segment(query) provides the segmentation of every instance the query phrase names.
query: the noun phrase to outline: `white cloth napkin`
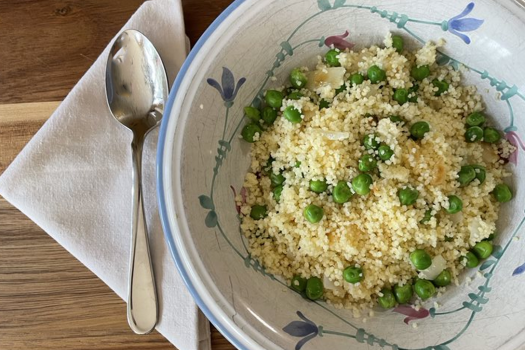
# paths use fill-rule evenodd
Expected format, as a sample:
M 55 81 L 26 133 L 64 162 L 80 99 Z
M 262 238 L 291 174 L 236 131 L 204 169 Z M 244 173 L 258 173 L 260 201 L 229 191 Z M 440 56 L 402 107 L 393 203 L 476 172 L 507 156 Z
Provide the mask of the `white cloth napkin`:
M 130 243 L 131 201 L 131 133 L 113 119 L 105 101 L 105 66 L 111 42 L 51 117 L 12 163 L 0 179 L 0 194 L 29 217 L 105 282 L 122 298 L 126 298 Z M 206 350 L 211 348 L 208 322 L 196 306 L 179 275 L 165 243 L 157 208 L 155 178 L 155 155 L 158 131 L 154 131 L 146 141 L 143 160 L 144 198 L 160 306 L 160 320 L 157 329 L 180 350 Z M 142 5 L 122 29 L 137 29 L 146 35 L 158 49 L 172 83 L 188 52 L 180 0 L 151 0 Z

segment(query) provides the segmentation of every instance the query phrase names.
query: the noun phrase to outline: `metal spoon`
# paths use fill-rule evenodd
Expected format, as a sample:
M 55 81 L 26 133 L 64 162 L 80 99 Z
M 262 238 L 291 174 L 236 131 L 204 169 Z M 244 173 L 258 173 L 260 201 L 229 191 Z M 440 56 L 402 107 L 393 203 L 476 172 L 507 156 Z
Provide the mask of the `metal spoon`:
M 144 215 L 141 186 L 141 166 L 143 143 L 146 136 L 161 120 L 168 93 L 168 87 L 166 74 L 161 58 L 151 42 L 142 34 L 135 30 L 125 30 L 115 41 L 108 57 L 106 76 L 106 93 L 108 105 L 115 119 L 133 132 L 132 151 L 133 158 L 132 217 L 131 233 L 132 233 L 128 288 L 127 318 L 131 329 L 138 334 L 148 334 L 155 326 L 158 319 L 158 306 L 156 288 L 148 242 L 148 238 Z

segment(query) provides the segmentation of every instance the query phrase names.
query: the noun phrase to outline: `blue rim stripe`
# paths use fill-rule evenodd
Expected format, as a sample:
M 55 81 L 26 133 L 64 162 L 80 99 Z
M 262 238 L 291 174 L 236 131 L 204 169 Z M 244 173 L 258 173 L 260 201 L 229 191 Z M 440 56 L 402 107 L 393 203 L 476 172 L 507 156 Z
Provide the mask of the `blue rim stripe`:
M 168 217 L 166 210 L 166 203 L 164 195 L 163 174 L 162 175 L 163 163 L 164 147 L 169 119 L 176 95 L 185 76 L 190 66 L 202 47 L 212 34 L 233 11 L 242 4 L 246 0 L 235 0 L 232 4 L 225 9 L 213 22 L 206 30 L 192 49 L 183 64 L 175 80 L 171 90 L 162 121 L 159 134 L 157 157 L 157 166 L 156 170 L 157 178 L 157 192 L 159 204 L 159 211 L 165 237 L 171 253 L 180 274 L 190 293 L 198 306 L 205 315 L 222 334 L 237 348 L 241 350 L 249 350 L 241 344 L 240 340 L 233 336 L 227 328 L 227 327 L 219 322 L 208 308 L 195 289 L 191 281 L 187 272 L 183 267 L 182 261 L 178 255 L 176 246 L 169 226 Z

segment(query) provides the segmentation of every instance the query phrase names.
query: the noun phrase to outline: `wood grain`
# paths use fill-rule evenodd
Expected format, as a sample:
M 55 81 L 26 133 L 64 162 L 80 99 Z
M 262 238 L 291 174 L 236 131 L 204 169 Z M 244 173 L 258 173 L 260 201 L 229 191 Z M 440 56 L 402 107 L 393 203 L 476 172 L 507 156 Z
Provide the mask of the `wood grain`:
M 20 350 L 35 349 L 88 349 L 107 350 L 142 349 L 174 349 L 172 345 L 156 332 L 147 336 L 135 336 L 127 325 L 124 302 L 93 274 L 18 210 L 0 196 L 0 349 Z M 114 35 L 144 0 L 0 0 L 0 102 L 0 175 L 38 130 L 61 101 L 91 65 Z M 182 0 L 188 37 L 193 44 L 206 28 L 232 0 Z M 212 350 L 234 350 L 233 346 L 212 327 Z

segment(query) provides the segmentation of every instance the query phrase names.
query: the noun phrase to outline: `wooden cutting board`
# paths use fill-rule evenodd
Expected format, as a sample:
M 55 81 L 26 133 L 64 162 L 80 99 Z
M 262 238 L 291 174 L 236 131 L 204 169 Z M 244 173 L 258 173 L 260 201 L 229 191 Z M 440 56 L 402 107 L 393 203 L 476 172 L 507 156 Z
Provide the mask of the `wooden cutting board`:
M 127 324 L 125 303 L 89 270 L 79 262 L 22 213 L 0 196 L 0 349 L 19 350 L 72 349 L 121 350 L 144 349 L 174 349 L 173 345 L 156 332 L 146 336 L 138 336 L 132 333 Z M 144 0 L 13 0 L 0 2 L 0 42 L 3 47 L 0 51 L 0 175 L 4 171 L 24 146 L 38 130 L 97 57 L 111 38 Z M 232 0 L 182 0 L 187 32 L 192 43 Z M 212 350 L 234 350 L 233 346 L 212 327 Z

